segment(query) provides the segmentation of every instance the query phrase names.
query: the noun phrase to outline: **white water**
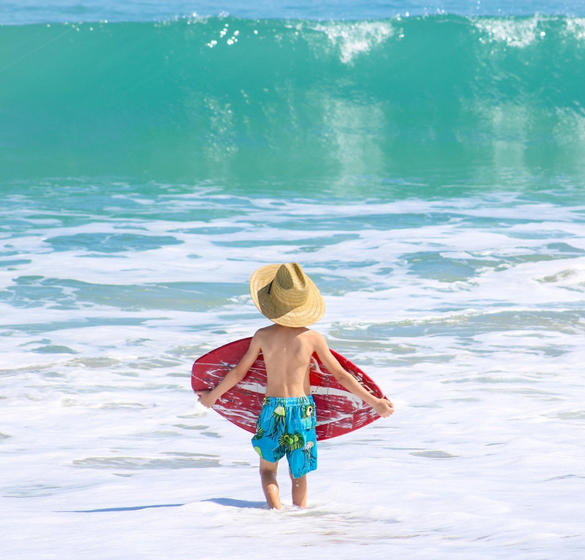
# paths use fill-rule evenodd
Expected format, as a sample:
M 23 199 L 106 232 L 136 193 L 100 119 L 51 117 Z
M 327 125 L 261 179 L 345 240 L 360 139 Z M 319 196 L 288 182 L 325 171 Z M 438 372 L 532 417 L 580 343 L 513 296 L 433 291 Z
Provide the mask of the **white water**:
M 577 559 L 585 555 L 585 475 L 583 381 L 585 317 L 585 208 L 505 195 L 451 200 L 349 203 L 327 206 L 328 222 L 321 203 L 264 199 L 245 200 L 205 191 L 166 197 L 160 215 L 130 218 L 96 212 L 65 226 L 54 213 L 41 219 L 21 203 L 20 216 L 31 228 L 4 237 L 0 287 L 0 510 L 3 559 L 89 558 L 104 559 L 301 557 L 318 554 L 320 558 L 460 558 Z M 320 446 L 319 469 L 309 476 L 310 508 L 273 513 L 265 509 L 249 435 L 196 404 L 188 383 L 192 360 L 217 345 L 248 335 L 264 324 L 247 294 L 247 277 L 258 265 L 283 260 L 299 260 L 321 288 L 329 310 L 318 326 L 335 348 L 362 366 L 396 402 L 396 415 Z M 280 479 L 285 503 L 290 504 L 288 475 L 283 464 Z M 94 249 L 117 241 L 131 245 L 107 252 Z M 224 212 L 217 218 L 205 216 L 211 209 Z M 150 236 L 166 239 L 158 249 Z M 116 238 L 139 233 L 144 239 Z

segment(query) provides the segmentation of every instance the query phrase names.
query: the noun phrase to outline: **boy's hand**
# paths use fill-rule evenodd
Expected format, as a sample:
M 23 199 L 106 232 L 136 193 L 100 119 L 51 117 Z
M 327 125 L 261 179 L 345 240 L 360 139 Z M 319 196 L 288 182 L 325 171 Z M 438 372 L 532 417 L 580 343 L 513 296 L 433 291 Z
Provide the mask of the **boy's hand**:
M 387 398 L 378 399 L 378 400 L 374 407 L 375 411 L 382 417 L 387 417 L 394 413 L 394 407 L 392 403 Z
M 198 391 L 196 392 L 199 398 L 199 402 L 204 406 L 208 408 L 212 407 L 215 403 L 217 399 L 212 395 L 212 391 Z

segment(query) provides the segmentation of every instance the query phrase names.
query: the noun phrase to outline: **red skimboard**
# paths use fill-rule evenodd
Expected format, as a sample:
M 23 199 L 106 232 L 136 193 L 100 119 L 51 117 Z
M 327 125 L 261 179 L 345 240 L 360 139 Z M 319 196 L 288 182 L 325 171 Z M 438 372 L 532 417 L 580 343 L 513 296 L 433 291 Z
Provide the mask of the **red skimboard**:
M 342 435 L 362 427 L 379 418 L 378 414 L 366 403 L 341 386 L 322 364 L 314 354 L 310 370 L 311 391 L 315 401 L 317 416 L 316 434 L 319 441 Z M 223 395 L 212 408 L 236 425 L 254 434 L 256 427 L 256 422 L 262 406 L 266 385 L 266 369 L 261 353 L 243 380 Z M 237 364 L 249 347 L 251 338 L 245 338 L 224 345 L 198 358 L 192 366 L 191 384 L 194 391 L 209 390 L 216 386 L 227 373 Z M 338 353 L 331 351 L 343 368 L 354 376 L 362 386 L 372 394 L 380 398 L 384 396 L 380 388 L 360 369 Z

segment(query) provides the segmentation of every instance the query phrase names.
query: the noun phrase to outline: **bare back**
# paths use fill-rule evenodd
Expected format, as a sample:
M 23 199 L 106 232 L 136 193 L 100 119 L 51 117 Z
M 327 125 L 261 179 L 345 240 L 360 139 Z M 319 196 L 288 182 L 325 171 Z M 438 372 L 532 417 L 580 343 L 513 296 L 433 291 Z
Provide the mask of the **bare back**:
M 313 336 L 314 332 L 306 328 L 285 327 L 275 324 L 257 331 L 258 341 L 262 351 L 267 372 L 267 380 L 266 395 L 277 397 L 298 397 L 310 394 L 309 368 L 312 354 L 315 350 Z

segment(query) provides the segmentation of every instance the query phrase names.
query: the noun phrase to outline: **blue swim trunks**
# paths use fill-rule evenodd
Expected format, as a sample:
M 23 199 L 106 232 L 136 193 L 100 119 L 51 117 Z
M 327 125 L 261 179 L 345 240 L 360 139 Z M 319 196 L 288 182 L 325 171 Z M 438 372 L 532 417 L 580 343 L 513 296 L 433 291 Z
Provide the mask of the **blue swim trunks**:
M 277 462 L 286 455 L 291 473 L 294 478 L 299 478 L 317 468 L 317 442 L 315 430 L 316 422 L 316 412 L 313 397 L 309 396 L 294 398 L 265 397 L 263 405 L 257 423 L 256 433 L 251 441 L 254 448 L 262 458 L 270 462 Z

